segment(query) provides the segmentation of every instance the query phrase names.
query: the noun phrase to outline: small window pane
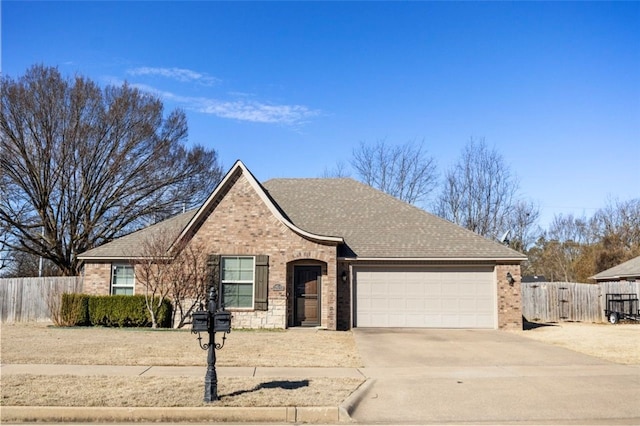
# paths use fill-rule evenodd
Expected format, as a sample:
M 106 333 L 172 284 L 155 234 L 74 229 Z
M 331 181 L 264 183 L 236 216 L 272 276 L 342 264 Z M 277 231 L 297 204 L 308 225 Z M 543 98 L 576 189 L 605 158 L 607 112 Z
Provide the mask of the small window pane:
M 112 293 L 114 295 L 133 295 L 133 288 L 127 287 L 114 287 Z
M 112 272 L 111 294 L 116 295 L 133 295 L 134 291 L 134 269 L 133 265 L 114 265 Z
M 240 281 L 252 281 L 253 279 L 253 270 L 242 270 L 237 274 L 239 275 L 238 278 Z
M 224 302 L 225 307 L 230 307 L 251 308 L 253 300 L 253 284 L 223 284 Z
M 226 257 L 222 259 L 222 282 L 245 281 L 253 281 L 253 267 L 254 261 L 253 257 Z
M 236 308 L 253 308 L 254 262 L 254 257 L 246 256 L 236 256 L 234 257 L 223 257 L 221 262 L 222 270 L 221 276 L 223 287 L 223 302 L 225 307 Z
M 133 267 L 117 266 L 114 271 L 113 282 L 114 285 L 133 285 L 133 281 L 134 275 Z

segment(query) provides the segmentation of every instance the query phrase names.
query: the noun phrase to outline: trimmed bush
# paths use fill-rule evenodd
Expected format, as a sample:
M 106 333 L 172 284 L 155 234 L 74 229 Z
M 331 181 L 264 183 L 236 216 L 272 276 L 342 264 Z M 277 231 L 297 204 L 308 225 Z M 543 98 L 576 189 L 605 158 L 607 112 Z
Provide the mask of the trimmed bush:
M 62 316 L 69 319 L 66 325 L 86 325 L 112 327 L 148 327 L 152 326 L 150 315 L 147 309 L 144 295 L 127 296 L 123 295 L 107 296 L 93 296 L 77 294 L 68 294 L 63 296 L 62 311 Z M 171 327 L 172 306 L 170 301 L 165 299 L 162 304 L 157 319 L 158 327 Z
M 71 293 L 63 293 L 62 297 L 62 301 L 60 309 L 60 313 L 61 325 L 66 326 L 83 326 L 90 325 L 89 313 L 88 308 L 90 295 Z

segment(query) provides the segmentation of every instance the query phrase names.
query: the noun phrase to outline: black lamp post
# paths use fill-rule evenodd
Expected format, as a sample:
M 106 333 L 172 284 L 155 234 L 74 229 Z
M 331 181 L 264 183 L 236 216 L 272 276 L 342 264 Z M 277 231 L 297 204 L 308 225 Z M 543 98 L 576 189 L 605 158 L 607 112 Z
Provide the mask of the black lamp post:
M 217 375 L 215 366 L 216 360 L 215 349 L 222 349 L 226 337 L 226 333 L 230 333 L 231 329 L 231 313 L 225 310 L 223 305 L 221 308 L 218 299 L 217 289 L 212 285 L 209 290 L 207 306 L 207 310 L 204 310 L 202 304 L 199 309 L 192 314 L 192 333 L 197 334 L 200 347 L 204 350 L 208 350 L 207 361 L 207 371 L 205 377 L 205 383 L 204 402 L 212 402 L 218 400 L 217 387 Z M 221 343 L 215 343 L 215 332 L 221 332 L 225 333 Z M 200 332 L 208 332 L 209 338 L 208 343 L 203 344 Z

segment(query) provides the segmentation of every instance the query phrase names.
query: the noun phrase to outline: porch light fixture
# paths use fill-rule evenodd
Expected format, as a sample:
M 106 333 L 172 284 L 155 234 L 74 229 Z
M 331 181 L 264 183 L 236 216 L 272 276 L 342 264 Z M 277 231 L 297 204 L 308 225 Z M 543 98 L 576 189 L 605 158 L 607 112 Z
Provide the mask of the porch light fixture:
M 347 272 L 345 271 L 343 271 L 341 275 L 342 282 L 345 283 L 347 282 Z
M 510 272 L 507 272 L 506 277 L 507 280 L 510 286 L 513 286 L 515 282 L 515 280 Z

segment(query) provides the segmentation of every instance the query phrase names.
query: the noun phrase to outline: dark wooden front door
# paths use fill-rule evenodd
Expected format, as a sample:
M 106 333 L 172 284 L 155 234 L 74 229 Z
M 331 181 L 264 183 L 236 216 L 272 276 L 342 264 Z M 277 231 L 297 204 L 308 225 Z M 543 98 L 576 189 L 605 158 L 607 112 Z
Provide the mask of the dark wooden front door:
M 295 325 L 308 326 L 315 326 L 320 325 L 320 284 L 321 270 L 320 266 L 296 266 L 294 269 L 294 288 L 295 306 L 294 310 L 295 320 Z

